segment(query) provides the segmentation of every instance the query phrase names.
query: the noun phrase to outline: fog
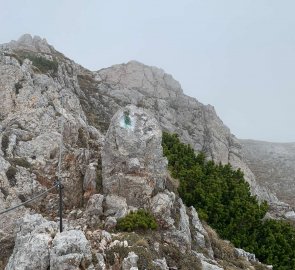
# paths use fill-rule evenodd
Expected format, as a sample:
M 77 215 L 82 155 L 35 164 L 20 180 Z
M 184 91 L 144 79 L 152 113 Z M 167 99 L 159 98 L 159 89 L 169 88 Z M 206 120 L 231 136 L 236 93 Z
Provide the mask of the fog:
M 247 138 L 280 142 L 288 142 L 295 141 L 295 127 L 293 119 L 295 115 L 295 75 L 295 30 L 295 1 L 255 0 L 214 0 L 185 0 L 181 1 L 165 0 L 138 1 L 133 0 L 113 1 L 88 0 L 84 1 L 54 0 L 48 1 L 26 0 L 20 1 L 14 0 L 0 1 L 1 6 L 0 15 L 0 43 L 4 43 L 17 39 L 24 33 L 28 33 L 46 38 L 55 48 L 82 65 L 92 70 L 96 70 L 113 65 L 134 60 L 162 68 L 180 82 L 185 93 L 196 98 L 203 103 L 213 105 L 222 120 L 238 138 Z

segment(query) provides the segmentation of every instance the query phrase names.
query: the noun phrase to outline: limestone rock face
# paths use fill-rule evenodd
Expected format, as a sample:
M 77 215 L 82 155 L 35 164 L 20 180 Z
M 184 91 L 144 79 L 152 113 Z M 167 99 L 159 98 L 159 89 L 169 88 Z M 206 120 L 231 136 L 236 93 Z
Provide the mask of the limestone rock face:
M 0 115 L 0 210 L 5 209 L 27 200 L 51 187 L 58 176 L 58 162 L 61 138 L 63 134 L 63 150 L 61 168 L 61 175 L 64 188 L 65 207 L 77 207 L 82 205 L 84 199 L 83 195 L 88 192 L 88 199 L 94 192 L 96 182 L 95 175 L 98 170 L 98 164 L 103 138 L 99 130 L 89 124 L 78 97 L 79 87 L 77 77 L 80 67 L 72 61 L 65 58 L 43 39 L 24 34 L 19 40 L 0 46 L 0 98 L 1 102 Z M 25 53 L 37 57 L 42 57 L 50 61 L 54 59 L 59 65 L 55 74 L 37 69 L 32 60 L 28 59 Z M 27 211 L 24 207 L 5 215 L 7 217 L 0 220 L 0 228 L 7 232 L 12 233 L 15 221 Z M 50 214 L 56 213 L 57 195 L 49 192 L 35 207 L 45 210 Z
M 89 270 L 94 268 L 92 264 L 92 256 L 89 242 L 86 240 L 84 233 L 78 230 L 69 230 L 71 231 L 66 231 L 59 234 L 55 237 L 52 243 L 52 248 L 50 254 L 50 269 L 58 270 L 69 269 L 85 269 Z
M 160 219 L 165 222 L 164 226 L 170 228 L 168 227 L 173 227 L 174 221 L 171 217 L 171 212 L 174 205 L 175 199 L 175 195 L 173 192 L 169 192 L 168 190 L 163 191 L 165 192 L 160 192 L 153 197 L 150 204 L 151 210 L 154 215 Z
M 14 249 L 5 270 L 21 270 L 25 269 L 40 270 L 55 269 L 53 270 L 76 269 L 82 269 L 93 270 L 92 257 L 90 245 L 82 231 L 76 230 L 65 231 L 61 233 L 58 233 L 58 227 L 56 223 L 45 219 L 39 214 L 27 215 L 20 219 L 17 226 L 18 230 Z
M 136 207 L 143 207 L 151 196 L 164 188 L 166 176 L 167 159 L 163 157 L 163 153 L 161 145 L 161 130 L 155 118 L 145 110 L 137 107 L 133 105 L 129 105 L 116 113 L 111 121 L 109 129 L 106 135 L 105 142 L 102 152 L 102 166 L 103 190 L 105 194 L 113 194 L 125 197 L 128 205 Z
M 191 219 L 191 230 L 193 243 L 194 243 L 194 241 L 198 248 L 205 249 L 207 249 L 208 253 L 211 258 L 213 258 L 214 253 L 213 252 L 210 241 L 208 241 L 209 236 L 208 235 L 207 231 L 204 228 L 198 216 L 198 214 L 194 207 L 192 205 L 189 209 L 190 211 L 189 215 Z
M 125 197 L 117 196 L 118 195 L 113 195 L 109 194 L 111 195 L 107 195 L 105 199 L 105 210 L 104 214 L 107 216 L 113 216 L 117 218 L 121 218 L 125 216 L 127 214 L 128 208 L 127 202 Z
M 57 224 L 53 222 L 49 222 L 44 219 L 41 215 L 35 214 L 37 215 L 27 215 L 18 222 L 18 226 L 20 230 L 17 234 L 14 250 L 5 269 L 8 270 L 18 269 L 47 270 L 50 265 L 50 244 L 54 236 L 57 231 Z
M 138 256 L 139 255 L 137 255 L 133 252 L 129 252 L 128 257 L 124 258 L 123 262 L 122 267 L 123 270 L 138 270 L 137 266 Z
M 98 225 L 101 220 L 100 219 L 103 214 L 103 202 L 104 196 L 101 194 L 93 194 L 88 201 L 84 214 L 87 216 L 87 222 L 90 227 L 93 227 Z

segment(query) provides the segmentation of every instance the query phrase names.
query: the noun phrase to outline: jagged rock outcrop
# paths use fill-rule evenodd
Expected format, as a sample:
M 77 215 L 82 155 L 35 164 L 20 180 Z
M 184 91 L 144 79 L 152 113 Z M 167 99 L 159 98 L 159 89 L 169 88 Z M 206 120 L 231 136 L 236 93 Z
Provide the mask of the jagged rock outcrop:
M 138 258 L 138 254 L 137 256 L 134 252 L 130 252 L 129 254 L 128 252 L 128 257 L 124 258 L 122 265 L 122 270 L 138 270 L 137 264 Z
M 47 270 L 50 264 L 50 244 L 54 236 L 57 232 L 57 224 L 53 222 L 49 222 L 44 219 L 41 215 L 27 215 L 18 221 L 17 227 L 19 231 L 18 232 L 16 238 L 14 250 L 11 256 L 5 269 L 8 270 L 16 269 L 14 270 L 29 269 L 36 270 L 38 269 L 43 270 Z
M 21 270 L 25 269 L 38 270 L 45 270 L 50 269 L 54 270 L 75 269 L 84 269 L 93 270 L 94 268 L 92 264 L 92 256 L 89 243 L 85 237 L 84 232 L 77 230 L 71 230 L 60 233 L 57 232 L 58 225 L 54 222 L 45 220 L 41 215 L 35 214 L 37 215 L 27 215 L 23 218 L 19 220 L 17 225 L 18 231 L 16 238 L 16 242 L 13 253 L 10 258 L 5 270 Z
M 81 269 L 94 270 L 94 266 L 92 264 L 92 256 L 90 244 L 87 240 L 83 232 L 78 230 L 69 230 L 56 235 L 52 242 L 52 247 L 50 253 L 50 269 L 62 270 L 65 269 Z
M 111 120 L 110 127 L 105 138 L 105 143 L 102 152 L 102 175 L 103 193 L 126 197 L 127 204 L 134 207 L 142 207 L 147 204 L 152 195 L 157 193 L 165 188 L 167 159 L 163 157 L 163 153 L 161 145 L 161 130 L 155 118 L 142 108 L 138 108 L 133 105 L 130 105 L 117 112 Z
M 4 44 L 4 49 L 6 46 L 15 50 L 21 50 L 30 51 L 38 53 L 50 54 L 53 52 L 55 52 L 54 48 L 47 43 L 46 39 L 43 39 L 38 36 L 33 37 L 29 34 L 24 34 L 24 35 L 20 37 L 17 41 L 12 41 L 8 44 Z
M 284 202 L 295 208 L 295 199 L 294 195 L 295 191 L 295 143 L 276 143 L 251 140 L 240 140 L 243 147 L 245 160 L 249 167 L 253 172 L 259 184 L 265 186 L 275 194 L 276 194 L 280 201 Z
M 189 143 L 198 151 L 205 151 L 209 158 L 225 163 L 229 162 L 236 168 L 240 167 L 245 173 L 253 191 L 260 199 L 277 200 L 256 184 L 255 179 L 241 157 L 240 144 L 217 116 L 212 106 L 206 106 L 183 94 L 180 84 L 162 70 L 154 67 L 149 67 L 135 61 L 94 72 L 85 69 L 58 52 L 43 39 L 26 35 L 17 40 L 0 46 L 0 99 L 2 103 L 0 109 L 0 209 L 6 209 L 27 200 L 51 187 L 59 174 L 59 154 L 62 139 L 61 178 L 64 187 L 65 231 L 59 235 L 55 221 L 57 214 L 57 193 L 54 189 L 40 200 L 8 213 L 0 221 L 0 247 L 9 246 L 9 252 L 0 252 L 0 264 L 5 265 L 10 254 L 7 269 L 16 269 L 17 265 L 31 269 L 60 269 L 91 268 L 105 269 L 122 266 L 123 261 L 128 262 L 128 253 L 133 252 L 138 256 L 137 267 L 141 269 L 157 265 L 163 268 L 177 269 L 183 267 L 198 269 L 222 269 L 226 264 L 216 251 L 211 235 L 198 218 L 195 208 L 188 209 L 169 186 L 166 159 L 162 156 L 161 139 L 161 130 L 178 133 L 183 141 Z M 162 229 L 152 235 L 141 236 L 135 233 L 111 234 L 97 227 L 114 228 L 117 219 L 140 207 L 152 210 Z M 28 218 L 34 225 L 19 227 L 14 221 L 23 216 L 22 222 Z M 241 269 L 234 263 L 238 256 L 234 255 L 229 259 L 234 269 Z M 25 216 L 27 212 L 43 214 L 46 218 L 37 215 Z M 16 236 L 15 246 L 11 256 L 13 245 L 12 236 Z M 7 235 L 11 236 L 7 246 Z M 13 233 L 14 226 L 19 229 Z M 252 266 L 244 260 L 247 267 Z
M 146 110 L 133 105 L 129 105 L 116 113 L 112 119 L 110 126 L 105 138 L 105 144 L 102 150 L 102 181 L 104 194 L 107 194 L 106 201 L 106 215 L 112 214 L 117 218 L 122 217 L 127 214 L 127 207 L 145 208 L 153 212 L 160 222 L 167 230 L 163 235 L 165 240 L 177 246 L 182 253 L 191 249 L 191 239 L 190 222 L 186 207 L 180 198 L 176 198 L 174 193 L 166 189 L 165 183 L 168 175 L 167 169 L 168 161 L 163 157 L 162 142 L 162 133 L 156 119 Z M 178 220 L 172 217 L 172 207 L 178 216 Z M 110 207 L 110 197 L 115 197 Z M 121 210 L 126 202 L 125 213 Z M 194 225 L 199 222 L 194 220 Z M 112 208 L 116 211 L 111 213 Z M 198 219 L 196 214 L 193 218 Z

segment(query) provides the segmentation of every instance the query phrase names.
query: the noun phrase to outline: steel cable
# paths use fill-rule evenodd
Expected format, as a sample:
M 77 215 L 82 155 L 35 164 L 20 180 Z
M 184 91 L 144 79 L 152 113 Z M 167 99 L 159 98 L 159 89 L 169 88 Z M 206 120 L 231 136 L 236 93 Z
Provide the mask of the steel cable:
M 0 214 L 0 215 L 11 211 L 28 203 L 42 196 L 47 193 L 53 189 L 57 187 L 57 185 L 54 185 L 54 186 L 50 188 L 38 195 L 18 205 L 7 209 L 1 211 Z

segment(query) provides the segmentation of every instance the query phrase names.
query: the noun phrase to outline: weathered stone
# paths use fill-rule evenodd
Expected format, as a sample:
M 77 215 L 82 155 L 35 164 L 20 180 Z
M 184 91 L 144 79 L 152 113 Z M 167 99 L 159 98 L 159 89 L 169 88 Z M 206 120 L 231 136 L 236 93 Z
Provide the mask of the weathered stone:
M 121 218 L 127 215 L 127 211 L 128 207 L 126 202 L 126 198 L 115 195 L 107 195 L 105 199 L 105 209 L 104 214 L 107 216 L 113 216 L 116 218 Z
M 199 252 L 192 251 L 192 252 L 196 258 L 198 258 L 201 262 L 202 266 L 202 270 L 223 270 L 223 268 L 218 265 L 217 261 L 213 260 L 215 259 L 208 258 L 202 253 L 197 253 Z
M 164 184 L 166 172 L 167 160 L 163 157 L 163 153 L 161 143 L 161 131 L 156 119 L 149 113 L 146 110 L 130 105 L 116 113 L 112 119 L 106 138 L 102 153 L 102 162 L 103 184 L 104 193 L 109 194 L 114 194 L 125 197 L 128 204 L 137 207 L 142 207 L 146 204 L 153 193 L 164 189 Z
M 93 194 L 88 201 L 85 211 L 85 214 L 89 216 L 96 216 L 100 217 L 103 213 L 103 204 L 104 196 L 101 194 Z
M 103 239 L 108 243 L 110 243 L 112 241 L 112 237 L 111 234 L 104 230 L 101 232 L 102 237 L 102 241 Z
M 285 217 L 290 220 L 295 221 L 295 212 L 293 211 L 289 211 L 285 213 Z
M 65 231 L 61 233 L 57 233 L 58 227 L 56 223 L 45 219 L 39 214 L 33 215 L 26 215 L 18 221 L 18 230 L 15 246 L 13 252 L 5 269 L 7 270 L 20 269 L 53 269 L 57 270 L 72 269 L 78 269 L 81 267 L 88 270 L 94 270 L 92 263 L 92 256 L 89 243 L 86 239 L 82 231 L 75 230 Z
M 105 222 L 104 227 L 109 230 L 112 229 L 114 229 L 116 227 L 117 223 L 117 221 L 115 217 L 112 217 L 110 216 L 106 218 Z
M 153 261 L 153 264 L 157 267 L 162 270 L 169 270 L 169 267 L 168 266 L 165 258 L 161 259 L 157 259 Z
M 208 254 L 212 259 L 214 255 L 209 238 L 207 231 L 205 230 L 198 216 L 198 214 L 194 207 L 192 205 L 189 209 L 189 213 L 191 226 L 191 231 L 192 239 L 196 242 L 197 246 L 203 249 L 203 250 L 207 250 Z
M 256 262 L 257 260 L 255 254 L 247 252 L 244 250 L 239 248 L 235 248 L 235 252 L 237 255 L 237 256 L 246 258 L 247 261 Z
M 186 212 L 186 207 L 183 203 L 181 199 L 179 197 L 178 201 L 180 205 L 180 210 L 179 208 L 180 213 L 180 217 L 179 226 L 178 230 L 182 233 L 184 234 L 187 245 L 190 246 L 191 242 L 191 236 L 190 227 L 189 218 Z
M 122 263 L 122 270 L 129 270 L 133 269 L 134 270 L 138 269 L 137 267 L 138 255 L 137 255 L 133 252 L 129 252 L 128 255 L 128 257 L 124 258 L 123 262 Z
M 172 227 L 174 223 L 174 221 L 171 216 L 171 210 L 173 206 L 175 199 L 175 194 L 172 192 L 167 191 L 169 190 L 165 190 L 164 193 L 161 192 L 154 196 L 151 200 L 150 207 L 152 212 L 157 218 L 165 223 L 164 227 Z
M 106 270 L 106 266 L 105 261 L 103 256 L 104 255 L 100 253 L 96 253 L 96 257 L 98 262 L 96 266 L 98 269 L 99 270 Z
M 50 254 L 50 269 L 56 270 L 73 269 L 81 269 L 81 268 L 89 270 L 94 268 L 92 264 L 92 256 L 91 252 L 90 245 L 82 231 L 74 230 L 66 231 L 61 233 L 57 234 L 52 243 L 52 248 Z
M 49 242 L 53 239 L 47 234 L 35 234 L 29 237 L 27 237 L 22 239 L 22 242 L 17 242 L 16 247 L 15 251 L 12 255 L 5 269 L 7 270 L 11 269 L 30 269 L 35 270 L 39 269 L 43 270 L 47 270 L 49 266 Z
M 17 234 L 15 245 L 13 252 L 5 269 L 10 270 L 32 269 L 33 270 L 41 269 L 47 270 L 50 265 L 50 245 L 54 236 L 57 231 L 57 224 L 53 222 L 49 222 L 44 219 L 40 214 L 36 214 L 34 215 L 26 215 L 18 221 L 18 225 L 19 231 Z
M 95 193 L 96 189 L 97 174 L 97 170 L 95 165 L 94 163 L 90 163 L 87 167 L 83 182 L 83 190 L 87 193 L 83 196 L 87 198 L 88 198 L 93 194 Z
M 212 264 L 209 263 L 205 261 L 201 261 L 202 265 L 202 270 L 222 270 L 224 269 L 216 265 Z
M 35 52 L 50 53 L 51 53 L 51 51 L 50 47 L 47 42 L 46 39 L 42 39 L 38 36 L 34 36 L 33 38 L 30 34 L 24 34 L 16 41 L 12 41 L 10 44 L 11 47 L 15 49 L 22 50 L 26 50 Z

